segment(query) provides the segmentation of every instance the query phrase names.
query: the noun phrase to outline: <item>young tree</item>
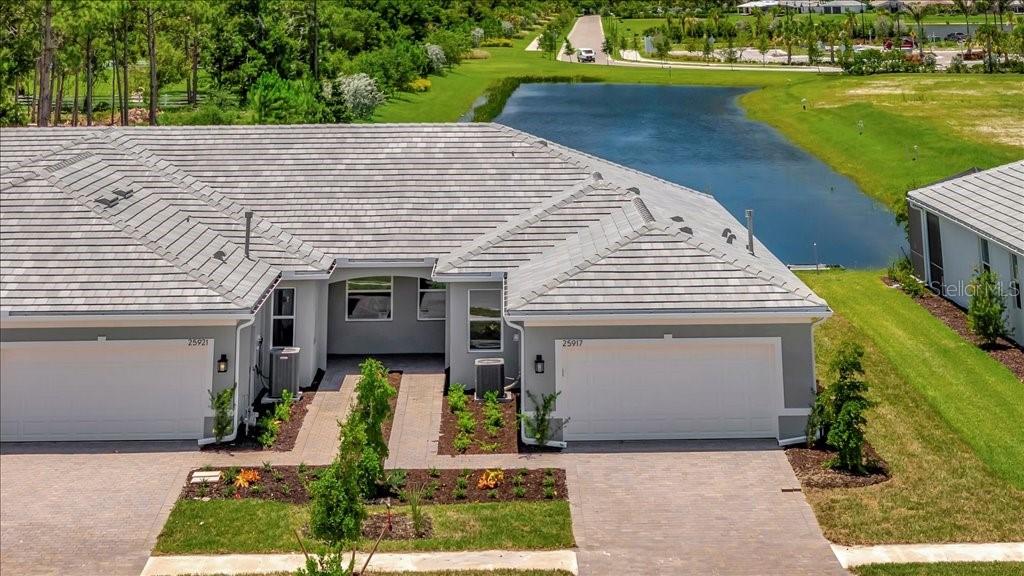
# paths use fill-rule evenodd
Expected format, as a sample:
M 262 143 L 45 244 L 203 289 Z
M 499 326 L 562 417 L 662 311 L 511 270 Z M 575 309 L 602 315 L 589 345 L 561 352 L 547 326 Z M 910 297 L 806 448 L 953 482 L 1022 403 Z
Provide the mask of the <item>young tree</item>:
M 927 15 L 931 13 L 931 5 L 923 4 L 907 4 L 906 8 L 917 27 L 917 33 L 919 54 L 923 61 L 924 55 L 923 47 L 925 35 L 923 25 L 923 21 Z
M 971 331 L 981 339 L 985 345 L 993 345 L 999 337 L 1006 336 L 1008 331 L 1006 325 L 1006 305 L 1003 299 L 999 285 L 997 274 L 993 271 L 980 269 L 972 280 L 970 285 L 971 291 L 968 309 L 968 324 Z
M 972 36 L 971 38 L 969 17 L 973 10 L 973 4 L 972 0 L 952 0 L 954 5 L 963 15 L 965 19 L 965 30 L 967 51 L 970 52 Z
M 564 43 L 563 53 L 571 63 L 572 58 L 575 53 L 575 49 L 572 44 L 569 38 L 566 36 Z
M 833 379 L 832 383 L 818 395 L 808 420 L 807 440 L 810 445 L 818 438 L 824 439 L 826 443 L 837 451 L 836 457 L 829 463 L 831 467 L 858 473 L 864 473 L 863 452 L 865 418 L 864 413 L 873 404 L 865 397 L 869 386 L 863 379 L 864 374 L 863 361 L 864 349 L 859 344 L 847 342 L 840 345 L 829 365 L 829 372 Z

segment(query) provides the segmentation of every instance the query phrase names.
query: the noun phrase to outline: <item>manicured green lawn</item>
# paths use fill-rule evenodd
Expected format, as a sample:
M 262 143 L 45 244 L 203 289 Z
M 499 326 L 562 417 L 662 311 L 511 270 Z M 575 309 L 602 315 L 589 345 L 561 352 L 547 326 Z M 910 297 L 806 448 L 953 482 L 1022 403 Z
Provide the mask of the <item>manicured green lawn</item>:
M 839 341 L 854 340 L 865 345 L 865 364 L 871 397 L 877 404 L 868 414 L 868 440 L 891 466 L 892 478 L 885 483 L 855 490 L 804 490 L 828 539 L 844 544 L 1011 541 L 1024 541 L 1024 430 L 1016 424 L 1024 421 L 1024 387 L 1008 370 L 965 341 L 899 291 L 887 288 L 879 281 L 880 271 L 801 273 L 801 277 L 836 310 L 837 314 L 815 330 L 819 377 L 827 381 L 826 365 Z
M 307 507 L 284 503 L 248 499 L 244 500 L 178 501 L 167 521 L 154 549 L 154 554 L 202 554 L 294 552 L 301 550 L 294 534 L 297 529 L 302 534 L 308 523 Z M 535 550 L 568 548 L 574 546 L 568 502 L 563 501 L 545 502 L 517 502 L 423 506 L 433 523 L 433 535 L 429 538 L 405 541 L 382 541 L 379 551 L 437 551 L 502 549 L 511 550 Z M 363 542 L 360 547 L 368 548 L 371 543 Z M 307 546 L 317 547 L 307 541 Z
M 863 566 L 855 568 L 853 572 L 859 576 L 1019 576 L 1024 573 L 1024 563 L 1014 562 L 965 562 L 961 563 L 902 564 L 884 564 Z
M 523 49 L 530 40 L 530 34 L 510 48 L 487 48 L 491 58 L 467 61 L 443 77 L 432 77 L 432 90 L 419 94 L 402 94 L 380 108 L 374 119 L 378 122 L 449 122 L 461 118 L 490 84 L 501 78 L 517 76 L 579 76 L 605 82 L 748 87 L 752 90 L 739 101 L 751 117 L 774 126 L 797 144 L 819 157 L 840 172 L 854 179 L 868 194 L 890 205 L 901 201 L 906 190 L 936 181 L 974 166 L 985 168 L 1020 159 L 1024 154 L 1024 88 L 1019 75 L 957 75 L 931 74 L 858 77 L 800 72 L 779 72 L 638 68 L 560 62 Z M 858 121 L 864 121 L 864 134 L 859 134 Z M 803 98 L 808 99 L 808 111 L 802 108 Z

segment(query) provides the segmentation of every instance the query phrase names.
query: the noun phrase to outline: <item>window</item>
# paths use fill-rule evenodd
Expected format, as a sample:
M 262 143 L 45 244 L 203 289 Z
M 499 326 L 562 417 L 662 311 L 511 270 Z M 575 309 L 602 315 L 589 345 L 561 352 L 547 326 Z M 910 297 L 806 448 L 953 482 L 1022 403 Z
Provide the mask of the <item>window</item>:
M 1019 260 L 1017 255 L 1011 253 L 1011 288 L 1012 294 L 1015 300 L 1015 305 L 1017 309 L 1022 309 L 1022 300 L 1020 274 Z
M 444 320 L 446 316 L 446 284 L 432 281 L 432 280 L 420 278 L 419 282 L 418 299 L 417 320 Z
M 393 278 L 388 276 L 349 279 L 346 283 L 346 321 L 390 321 L 392 317 L 392 286 Z
M 485 290 L 469 290 L 468 306 L 469 332 L 469 351 L 502 351 L 501 306 L 501 290 L 487 289 Z
M 295 295 L 295 288 L 279 288 L 274 290 L 272 310 L 271 346 L 294 346 Z
M 989 244 L 988 240 L 984 239 L 980 239 L 980 249 L 981 263 L 983 270 L 988 271 L 990 270 L 990 255 Z

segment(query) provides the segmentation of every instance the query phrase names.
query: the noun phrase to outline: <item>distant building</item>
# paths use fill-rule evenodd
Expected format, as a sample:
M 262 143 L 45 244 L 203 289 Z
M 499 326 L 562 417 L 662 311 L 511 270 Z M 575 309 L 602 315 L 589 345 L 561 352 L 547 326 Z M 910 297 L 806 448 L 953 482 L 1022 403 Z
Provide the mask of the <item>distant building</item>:
M 741 14 L 750 14 L 756 9 L 767 11 L 777 8 L 798 13 L 812 13 L 831 14 L 860 13 L 868 10 L 868 5 L 857 0 L 831 0 L 827 1 L 813 0 L 752 0 L 736 6 Z

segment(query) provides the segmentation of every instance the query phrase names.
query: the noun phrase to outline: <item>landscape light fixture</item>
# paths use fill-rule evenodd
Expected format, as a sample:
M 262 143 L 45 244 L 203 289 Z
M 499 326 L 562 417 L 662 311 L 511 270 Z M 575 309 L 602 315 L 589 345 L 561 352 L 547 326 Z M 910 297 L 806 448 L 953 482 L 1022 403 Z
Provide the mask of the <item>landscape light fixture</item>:
M 918 156 L 919 146 L 914 144 L 913 149 L 913 160 L 917 162 Z
M 535 359 L 534 365 L 535 373 L 539 374 L 543 374 L 545 370 L 545 362 L 542 355 L 538 354 Z
M 217 371 L 219 373 L 226 373 L 228 370 L 228 366 L 229 362 L 226 354 L 221 354 L 220 358 L 216 361 Z
M 860 136 L 861 135 L 863 135 L 864 126 L 864 122 L 863 120 L 859 120 L 857 124 L 858 124 L 858 128 Z

